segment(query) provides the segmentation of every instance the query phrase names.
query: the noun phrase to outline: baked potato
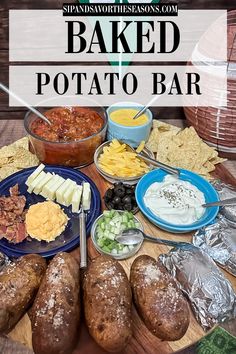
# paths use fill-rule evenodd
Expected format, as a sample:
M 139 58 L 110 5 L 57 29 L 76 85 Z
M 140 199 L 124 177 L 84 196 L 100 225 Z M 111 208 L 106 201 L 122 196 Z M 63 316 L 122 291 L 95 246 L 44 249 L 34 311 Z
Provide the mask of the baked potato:
M 3 268 L 0 273 L 0 333 L 6 333 L 10 331 L 24 314 L 33 300 L 39 287 L 41 281 L 46 269 L 46 262 L 41 256 L 34 254 L 24 256 L 4 267 Z
M 85 274 L 83 281 L 83 297 L 85 317 L 86 323 L 90 334 L 98 344 L 108 352 L 115 352 L 123 350 L 126 346 L 131 338 L 132 334 L 131 317 L 131 310 L 132 296 L 129 282 L 123 267 L 116 261 L 109 257 L 103 256 L 99 256 L 92 261 Z
M 188 304 L 182 293 L 171 276 L 160 262 L 149 256 L 145 255 L 141 255 L 135 259 L 131 267 L 130 280 L 135 304 L 140 315 L 147 328 L 160 339 L 168 341 L 175 341 L 180 339 L 185 333 L 189 325 L 190 317 Z
M 53 258 L 48 267 L 40 287 L 31 311 L 32 335 L 32 343 L 35 354 L 71 354 L 77 340 L 80 312 L 80 304 L 79 297 L 80 293 L 79 278 L 79 265 L 72 255 L 63 252 L 58 254 Z

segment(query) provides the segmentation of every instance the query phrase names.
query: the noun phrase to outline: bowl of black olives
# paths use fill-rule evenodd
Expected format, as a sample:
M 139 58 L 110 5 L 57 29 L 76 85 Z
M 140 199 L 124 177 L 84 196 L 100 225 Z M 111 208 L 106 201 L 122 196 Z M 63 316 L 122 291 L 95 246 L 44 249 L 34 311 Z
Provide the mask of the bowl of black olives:
M 108 189 L 107 190 L 103 198 L 104 200 L 105 205 L 108 210 L 126 210 L 132 212 L 134 215 L 139 209 L 136 202 L 135 193 L 135 185 L 128 185 L 121 182 L 117 182 L 119 183 L 115 183 L 113 187 Z

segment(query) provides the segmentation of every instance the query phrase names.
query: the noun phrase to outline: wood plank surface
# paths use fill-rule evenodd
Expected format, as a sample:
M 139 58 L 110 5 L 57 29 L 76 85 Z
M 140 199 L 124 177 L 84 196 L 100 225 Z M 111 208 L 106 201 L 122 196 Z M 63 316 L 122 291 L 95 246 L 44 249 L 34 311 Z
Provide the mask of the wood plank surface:
M 191 311 L 191 319 L 189 328 L 183 338 L 178 341 L 172 342 L 163 342 L 151 334 L 139 317 L 134 307 L 132 311 L 133 325 L 133 336 L 131 342 L 122 353 L 127 354 L 164 354 L 171 353 L 192 345 L 206 334 L 197 322 Z M 165 239 L 191 242 L 192 237 L 192 233 L 182 234 L 172 234 L 158 228 L 149 222 L 140 212 L 136 215 L 143 225 L 146 233 L 156 237 L 164 238 Z M 126 260 L 120 262 L 129 276 L 130 267 L 134 259 L 139 255 L 144 254 L 148 254 L 156 259 L 161 253 L 167 253 L 171 248 L 165 245 L 159 245 L 148 242 L 144 242 L 139 252 L 134 256 Z M 89 348 L 89 354 L 98 354 L 106 352 L 99 348 L 89 335 L 84 325 L 82 325 L 78 337 L 78 344 L 73 354 L 87 354 Z M 13 339 L 27 345 L 27 347 L 31 347 L 31 328 L 30 321 L 27 314 L 16 327 L 10 335 Z M 111 185 L 99 175 L 94 164 L 80 170 L 87 174 L 96 184 L 100 193 L 102 198 L 106 190 Z M 236 180 L 227 170 L 222 164 L 216 171 L 216 175 L 222 178 L 226 182 L 236 185 Z M 99 255 L 99 254 L 93 246 L 91 239 L 89 237 L 88 242 L 88 253 L 89 259 L 92 259 Z M 236 291 L 236 278 L 224 271 L 224 272 Z M 77 259 L 79 256 L 79 249 L 77 248 L 72 253 Z M 103 209 L 104 205 L 102 201 Z

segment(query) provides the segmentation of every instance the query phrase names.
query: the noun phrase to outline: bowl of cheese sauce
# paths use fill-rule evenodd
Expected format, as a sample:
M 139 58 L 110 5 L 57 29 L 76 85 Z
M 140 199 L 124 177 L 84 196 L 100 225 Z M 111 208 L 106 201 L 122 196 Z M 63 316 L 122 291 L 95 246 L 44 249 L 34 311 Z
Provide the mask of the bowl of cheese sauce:
M 121 140 L 130 145 L 136 148 L 142 140 L 147 141 L 151 130 L 153 117 L 152 112 L 148 109 L 139 117 L 137 119 L 133 119 L 133 118 L 139 110 L 143 108 L 143 106 L 137 103 L 129 102 L 120 102 L 111 106 L 107 109 L 108 121 L 108 127 L 107 136 L 108 140 L 116 139 Z

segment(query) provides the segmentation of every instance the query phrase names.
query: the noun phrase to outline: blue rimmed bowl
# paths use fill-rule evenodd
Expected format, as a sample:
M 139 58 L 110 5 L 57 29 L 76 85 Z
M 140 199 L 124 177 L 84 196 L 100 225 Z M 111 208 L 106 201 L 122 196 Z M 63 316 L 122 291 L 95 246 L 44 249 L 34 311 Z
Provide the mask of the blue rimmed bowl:
M 185 225 L 178 225 L 172 224 L 158 217 L 145 205 L 144 201 L 144 197 L 146 192 L 150 185 L 156 182 L 160 182 L 164 179 L 167 173 L 159 168 L 148 173 L 140 179 L 137 185 L 135 193 L 136 197 L 137 203 L 142 213 L 153 223 L 160 228 L 167 231 L 174 233 L 185 233 L 193 231 L 201 228 L 209 224 L 214 220 L 217 215 L 219 211 L 219 207 L 213 207 L 205 208 L 205 212 L 199 220 L 191 224 Z M 219 201 L 219 196 L 217 192 L 211 184 L 206 180 L 197 174 L 187 170 L 180 169 L 180 179 L 189 182 L 196 187 L 204 194 L 206 203 L 210 202 Z

